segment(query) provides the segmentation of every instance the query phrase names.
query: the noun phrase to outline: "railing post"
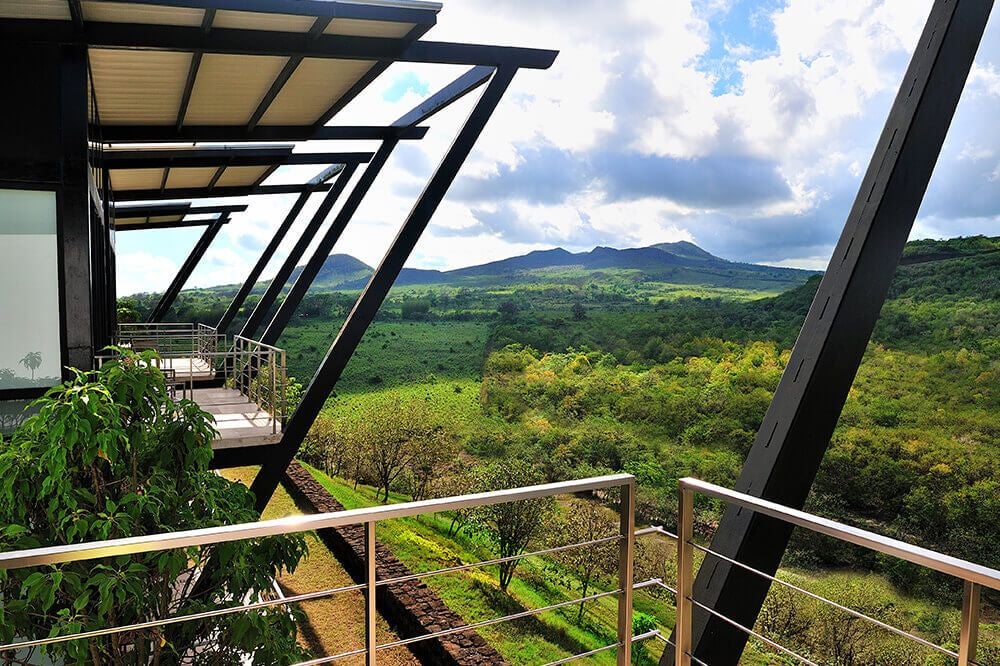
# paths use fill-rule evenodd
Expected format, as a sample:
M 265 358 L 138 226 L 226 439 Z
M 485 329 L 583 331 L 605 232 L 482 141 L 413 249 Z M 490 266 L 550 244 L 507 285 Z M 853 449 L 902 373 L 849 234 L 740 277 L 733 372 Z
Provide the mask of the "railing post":
M 276 381 L 276 356 L 273 350 L 269 350 L 269 359 L 270 389 L 269 402 L 272 424 L 272 434 L 276 434 L 277 428 Z
M 375 521 L 364 522 L 365 536 L 365 554 L 366 576 L 365 601 L 365 647 L 366 651 L 365 666 L 376 666 L 376 568 L 376 558 Z
M 962 603 L 958 666 L 971 666 L 975 662 L 977 650 L 981 602 L 980 604 L 981 586 L 969 581 L 964 581 L 963 599 Z
M 282 393 L 281 400 L 281 424 L 283 429 L 285 423 L 287 404 L 287 357 L 286 353 L 283 349 L 280 354 L 281 362 Z
M 693 491 L 683 485 L 683 480 L 679 486 L 677 557 L 677 580 L 675 643 L 675 666 L 691 666 L 693 616 L 693 605 L 691 600 L 693 592 L 693 523 L 694 519 L 693 502 Z
M 634 516 L 636 487 L 634 478 L 630 480 L 620 488 L 620 536 L 618 588 L 618 620 L 617 635 L 618 641 L 617 662 L 618 666 L 629 666 L 631 662 L 633 599 L 633 577 L 635 526 Z

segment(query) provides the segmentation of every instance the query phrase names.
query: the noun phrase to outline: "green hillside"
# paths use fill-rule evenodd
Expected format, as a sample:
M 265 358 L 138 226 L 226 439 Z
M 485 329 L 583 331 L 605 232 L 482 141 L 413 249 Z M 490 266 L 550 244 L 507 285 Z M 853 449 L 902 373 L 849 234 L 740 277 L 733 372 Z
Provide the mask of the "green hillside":
M 778 292 L 801 283 L 815 272 L 734 262 L 714 256 L 691 243 L 683 242 L 664 243 L 642 248 L 619 249 L 599 246 L 588 252 L 571 253 L 561 248 L 538 251 L 485 264 L 446 271 L 404 268 L 396 282 L 398 286 L 421 286 L 488 287 L 503 284 L 546 284 L 557 283 L 578 284 L 595 280 L 620 280 L 636 283 L 656 282 Z M 333 253 L 324 263 L 311 288 L 314 292 L 361 289 L 371 275 L 374 268 L 349 255 Z M 209 290 L 229 293 L 234 290 L 235 284 Z M 263 292 L 263 283 L 257 286 L 255 293 Z M 293 280 L 298 276 L 300 268 L 292 273 Z
M 435 492 L 461 492 L 468 477 L 491 463 L 530 465 L 539 480 L 560 480 L 616 471 L 632 472 L 639 480 L 638 520 L 671 526 L 676 518 L 675 479 L 690 475 L 730 487 L 734 482 L 817 289 L 820 276 L 723 262 L 693 246 L 670 246 L 672 253 L 655 247 L 634 252 L 596 250 L 582 257 L 558 249 L 461 271 L 459 276 L 396 286 L 352 359 L 303 451 L 304 459 L 338 477 L 337 490 L 375 484 L 366 460 L 373 442 L 364 433 L 365 424 L 382 422 L 388 404 L 400 422 L 417 417 L 450 463 L 434 469 Z M 909 243 L 860 371 L 808 503 L 811 511 L 1000 568 L 1000 454 L 1000 237 Z M 942 644 L 953 640 L 960 589 L 950 580 L 799 534 L 787 556 L 783 573 L 817 591 L 875 614 L 891 612 L 894 623 Z M 290 366 L 299 378 L 310 378 L 358 295 L 356 290 L 317 290 L 306 298 L 280 342 L 289 352 Z M 216 291 L 185 291 L 177 318 L 212 317 L 227 301 Z M 886 638 L 873 640 L 880 660 L 857 663 L 937 663 Z M 783 638 L 824 663 L 834 662 L 823 632 L 806 631 Z M 428 470 L 413 468 L 391 482 L 392 497 L 398 501 L 428 491 L 416 482 Z M 1000 661 L 1000 626 L 986 623 L 981 656 L 985 664 Z M 817 611 L 778 597 L 769 602 L 779 615 L 813 619 Z M 640 570 L 664 572 L 666 547 L 641 555 Z M 719 506 L 699 505 L 699 525 L 711 526 L 719 519 Z M 987 618 L 995 618 L 997 599 L 987 595 Z M 437 541 L 454 549 L 446 523 Z M 558 600 L 563 592 L 549 590 L 537 602 Z M 668 269 L 695 280 L 687 283 L 667 276 Z M 597 631 L 596 615 L 579 626 Z M 345 273 L 331 270 L 329 284 Z M 650 609 L 670 601 L 655 597 Z M 669 629 L 669 613 L 658 622 Z M 778 663 L 763 656 L 753 663 Z M 558 621 L 575 626 L 573 616 Z

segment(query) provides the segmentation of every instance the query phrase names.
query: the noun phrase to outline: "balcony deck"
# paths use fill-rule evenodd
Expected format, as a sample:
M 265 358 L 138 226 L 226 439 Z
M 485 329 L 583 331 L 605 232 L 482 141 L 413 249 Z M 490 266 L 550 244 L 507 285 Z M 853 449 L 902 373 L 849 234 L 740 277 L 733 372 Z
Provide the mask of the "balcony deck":
M 235 389 L 219 388 L 195 388 L 191 393 L 191 399 L 207 412 L 213 415 L 218 435 L 212 444 L 214 450 L 274 444 L 280 441 L 282 432 L 280 420 L 276 422 L 270 414 L 248 399 L 246 395 Z
M 216 378 L 216 372 L 213 366 L 203 358 L 164 358 L 159 361 L 160 368 L 164 370 L 173 370 L 177 381 L 188 383 L 210 381 Z

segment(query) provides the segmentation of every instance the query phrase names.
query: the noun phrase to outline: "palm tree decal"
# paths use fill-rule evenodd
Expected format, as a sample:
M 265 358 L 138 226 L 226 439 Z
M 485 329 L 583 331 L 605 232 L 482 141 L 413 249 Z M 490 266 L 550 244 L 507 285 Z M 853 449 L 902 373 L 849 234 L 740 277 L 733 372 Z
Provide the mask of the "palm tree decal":
M 31 372 L 31 378 L 33 382 L 35 370 L 42 364 L 42 354 L 38 351 L 26 353 L 26 355 L 18 362 Z

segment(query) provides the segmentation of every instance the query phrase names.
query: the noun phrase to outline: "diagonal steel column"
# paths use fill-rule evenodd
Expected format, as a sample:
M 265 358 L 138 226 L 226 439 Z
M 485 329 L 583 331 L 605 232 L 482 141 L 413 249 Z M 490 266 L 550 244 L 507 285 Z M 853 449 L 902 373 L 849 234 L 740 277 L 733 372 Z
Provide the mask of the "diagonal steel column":
M 324 236 L 297 278 L 262 335 L 260 340 L 265 344 L 274 345 L 277 341 L 291 317 L 312 284 L 339 238 L 362 202 L 394 149 L 398 143 L 398 139 L 391 139 L 383 142 L 348 197 Z
M 261 339 L 266 344 L 275 345 L 282 333 L 324 264 L 333 248 L 368 192 L 371 186 L 398 143 L 396 139 L 385 141 L 372 160 L 348 199 L 269 324 Z M 488 66 L 477 66 L 470 69 L 397 120 L 391 125 L 401 131 L 421 123 L 482 85 L 493 75 L 495 68 Z
M 734 489 L 794 508 L 803 507 L 858 369 L 912 227 L 969 72 L 993 4 L 991 0 L 936 0 L 917 46 L 841 236 L 797 340 L 789 362 Z M 742 510 L 727 510 L 712 541 L 712 550 L 771 574 L 777 570 L 792 532 L 786 524 Z M 769 587 L 768 581 L 709 555 L 698 573 L 693 595 L 697 600 L 746 627 L 753 627 Z M 718 666 L 738 664 L 748 636 L 720 620 L 695 611 L 694 655 L 703 662 Z M 671 664 L 675 656 L 668 649 L 660 664 Z
M 383 302 L 403 266 L 472 149 L 517 71 L 517 67 L 502 67 L 496 72 L 409 214 L 389 249 L 359 298 L 305 392 L 298 407 L 286 424 L 281 442 L 270 449 L 266 459 L 252 485 L 259 511 L 263 509 L 277 487 L 282 474 L 296 454 L 307 433 Z
M 217 329 L 221 334 L 226 332 L 262 273 L 285 237 L 307 201 L 309 197 L 310 192 L 303 192 L 298 197 L 271 239 L 223 315 L 217 325 Z M 343 171 L 345 165 L 335 165 L 320 174 L 310 182 L 321 183 Z
M 219 332 L 224 334 L 226 332 L 262 273 L 264 269 L 304 206 L 309 197 L 310 192 L 303 192 L 298 197 L 250 272 L 248 276 L 235 295 L 227 309 L 220 319 L 216 327 Z
M 337 178 L 332 189 L 328 192 L 287 257 L 270 283 L 239 334 L 244 337 L 253 338 L 257 330 L 283 289 L 288 279 L 339 197 L 343 192 L 358 166 L 356 163 L 349 163 Z
M 148 322 L 153 323 L 160 322 L 169 310 L 183 286 L 223 226 L 228 220 L 228 214 L 223 214 L 208 226 L 201 236 L 168 288 L 161 297 L 148 318 Z

